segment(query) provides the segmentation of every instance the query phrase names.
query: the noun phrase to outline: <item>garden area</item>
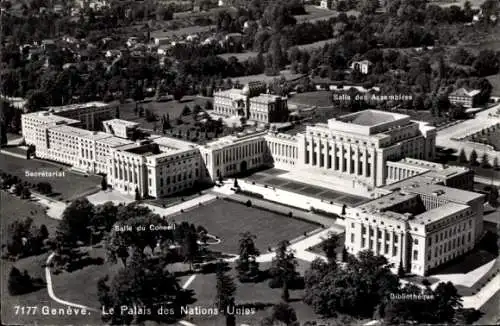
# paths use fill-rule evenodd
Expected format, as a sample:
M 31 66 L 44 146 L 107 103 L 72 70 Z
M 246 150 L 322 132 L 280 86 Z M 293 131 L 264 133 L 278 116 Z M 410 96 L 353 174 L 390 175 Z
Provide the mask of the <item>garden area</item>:
M 202 225 L 210 232 L 222 240 L 220 244 L 210 246 L 210 250 L 234 254 L 238 252 L 238 242 L 240 238 L 240 234 L 247 231 L 257 236 L 256 245 L 261 252 L 265 253 L 269 247 L 274 247 L 280 240 L 291 240 L 301 235 L 305 232 L 310 232 L 318 227 L 314 224 L 291 218 L 287 216 L 247 206 L 243 204 L 222 200 L 218 200 L 179 214 L 170 218 L 177 223 L 184 222 L 192 223 L 196 225 Z
M 212 99 L 196 97 L 186 97 L 181 101 L 174 100 L 158 102 L 154 101 L 137 103 L 137 110 L 135 102 L 127 103 L 120 105 L 120 118 L 139 123 L 140 127 L 154 134 L 163 134 L 167 136 L 202 144 L 215 138 L 222 137 L 233 133 L 234 130 L 233 126 L 225 126 L 221 119 L 216 120 L 209 115 L 212 109 Z

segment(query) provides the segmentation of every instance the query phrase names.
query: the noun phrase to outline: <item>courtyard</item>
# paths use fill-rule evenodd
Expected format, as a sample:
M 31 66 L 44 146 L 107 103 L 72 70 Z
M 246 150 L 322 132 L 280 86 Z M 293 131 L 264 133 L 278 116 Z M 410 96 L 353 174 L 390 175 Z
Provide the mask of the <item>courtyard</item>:
M 254 182 L 303 195 L 316 198 L 329 202 L 333 202 L 347 205 L 351 207 L 357 206 L 366 201 L 366 198 L 333 190 L 323 187 L 283 178 L 278 175 L 288 172 L 277 169 L 269 169 L 250 176 L 247 179 Z
M 266 253 L 269 247 L 275 247 L 281 240 L 292 240 L 319 227 L 317 225 L 271 212 L 252 207 L 248 207 L 243 204 L 222 200 L 215 200 L 215 201 L 171 217 L 177 223 L 185 221 L 193 224 L 205 227 L 209 233 L 221 238 L 221 243 L 209 246 L 211 250 L 234 254 L 238 253 L 238 243 L 240 239 L 240 234 L 248 231 L 257 237 L 256 242 L 257 247 L 262 253 Z
M 18 177 L 23 181 L 36 184 L 40 182 L 47 182 L 51 184 L 53 193 L 50 197 L 62 201 L 70 201 L 78 198 L 98 191 L 101 183 L 101 177 L 92 175 L 86 176 L 82 174 L 71 172 L 68 167 L 58 163 L 55 163 L 34 159 L 29 160 L 0 153 L 0 170 Z M 58 177 L 26 177 L 26 171 L 34 172 L 49 171 L 51 172 L 64 171 L 64 176 Z

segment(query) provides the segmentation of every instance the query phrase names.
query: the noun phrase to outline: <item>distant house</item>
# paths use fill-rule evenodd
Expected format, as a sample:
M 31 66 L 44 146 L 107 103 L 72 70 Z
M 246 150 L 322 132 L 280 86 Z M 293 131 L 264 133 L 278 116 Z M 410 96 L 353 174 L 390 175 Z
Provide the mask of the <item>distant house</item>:
M 460 88 L 448 94 L 448 98 L 451 104 L 460 105 L 461 105 L 466 108 L 470 108 L 474 107 L 477 103 L 478 98 L 480 94 L 480 90 L 475 89 L 473 90 L 468 90 L 464 88 Z
M 114 50 L 110 50 L 106 51 L 105 56 L 107 58 L 115 58 L 121 56 L 121 52 L 122 51 L 118 50 L 112 49 Z
M 350 66 L 350 67 L 352 70 L 356 70 L 362 73 L 363 74 L 368 74 L 370 71 L 370 69 L 373 64 L 371 61 L 367 60 L 364 60 L 360 61 L 353 61 Z
M 199 35 L 197 34 L 190 34 L 192 35 L 188 35 L 186 38 L 186 41 L 190 42 L 194 42 L 198 40 L 199 40 Z
M 170 37 L 166 36 L 160 36 L 158 37 L 154 37 L 154 41 L 155 45 L 159 46 L 164 45 L 172 43 L 170 42 L 172 41 Z
M 320 3 L 320 7 L 324 9 L 330 9 L 328 10 L 334 9 L 335 1 L 333 0 L 322 0 Z
M 56 49 L 56 45 L 55 41 L 50 39 L 45 39 L 47 40 L 43 40 L 41 44 L 44 51 L 52 51 Z

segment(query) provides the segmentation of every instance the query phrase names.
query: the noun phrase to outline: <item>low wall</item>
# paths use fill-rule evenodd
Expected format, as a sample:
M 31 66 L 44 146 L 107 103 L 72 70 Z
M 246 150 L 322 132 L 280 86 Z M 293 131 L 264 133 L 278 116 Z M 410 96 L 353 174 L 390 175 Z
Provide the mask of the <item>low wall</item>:
M 312 207 L 319 210 L 340 215 L 342 211 L 342 204 L 333 202 L 332 204 L 313 197 L 310 197 L 276 188 L 268 187 L 267 188 L 262 185 L 252 183 L 245 180 L 238 180 L 238 185 L 242 190 L 260 194 L 263 195 L 265 200 L 272 201 L 305 210 L 310 210 Z

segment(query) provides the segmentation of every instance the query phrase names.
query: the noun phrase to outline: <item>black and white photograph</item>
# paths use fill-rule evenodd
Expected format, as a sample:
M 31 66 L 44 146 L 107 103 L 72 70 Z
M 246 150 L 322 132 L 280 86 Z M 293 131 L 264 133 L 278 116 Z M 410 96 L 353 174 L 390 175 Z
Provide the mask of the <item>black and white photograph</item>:
M 414 325 L 500 325 L 500 0 L 0 0 L 0 304 L 2 325 L 81 326 L 383 326 Z

